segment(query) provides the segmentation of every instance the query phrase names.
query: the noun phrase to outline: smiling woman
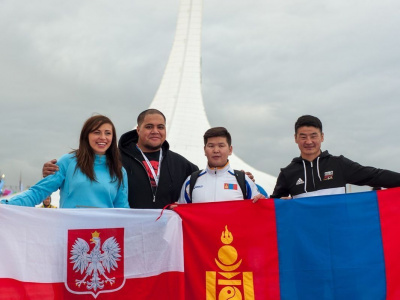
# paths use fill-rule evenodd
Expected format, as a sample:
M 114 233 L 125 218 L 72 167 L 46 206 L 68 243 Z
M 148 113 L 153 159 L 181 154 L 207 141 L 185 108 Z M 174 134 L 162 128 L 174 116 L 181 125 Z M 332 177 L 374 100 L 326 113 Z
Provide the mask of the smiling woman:
M 115 207 L 124 208 L 129 208 L 127 197 L 127 178 L 126 173 L 122 166 L 117 145 L 115 127 L 108 117 L 101 115 L 95 115 L 88 119 L 83 126 L 80 136 L 79 144 L 79 148 L 69 153 L 62 156 L 57 163 L 59 170 L 54 174 L 46 177 L 33 186 L 27 191 L 17 196 L 10 199 L 10 201 L 4 200 L 1 202 L 5 204 L 28 206 L 33 206 L 38 204 L 52 193 L 60 188 L 60 208 L 73 208 L 94 207 L 111 208 Z
M 95 154 L 102 155 L 104 155 L 109 147 L 113 137 L 112 129 L 112 125 L 110 124 L 103 124 L 97 129 L 89 133 L 88 140 L 89 138 L 89 143 Z

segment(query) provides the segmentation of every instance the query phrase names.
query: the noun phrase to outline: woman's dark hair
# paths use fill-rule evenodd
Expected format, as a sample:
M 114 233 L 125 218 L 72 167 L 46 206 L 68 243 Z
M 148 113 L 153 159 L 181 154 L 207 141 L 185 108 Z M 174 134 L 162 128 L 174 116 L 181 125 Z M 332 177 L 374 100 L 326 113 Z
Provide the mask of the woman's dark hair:
M 95 115 L 86 120 L 82 128 L 79 141 L 79 148 L 71 152 L 76 154 L 75 155 L 77 161 L 77 165 L 83 174 L 84 174 L 92 181 L 96 181 L 94 170 L 94 166 L 95 154 L 89 143 L 89 134 L 99 128 L 104 124 L 110 124 L 112 127 L 112 142 L 106 153 L 106 162 L 113 182 L 118 180 L 118 186 L 120 186 L 123 180 L 122 169 L 122 165 L 117 145 L 116 131 L 113 123 L 108 117 L 101 115 Z

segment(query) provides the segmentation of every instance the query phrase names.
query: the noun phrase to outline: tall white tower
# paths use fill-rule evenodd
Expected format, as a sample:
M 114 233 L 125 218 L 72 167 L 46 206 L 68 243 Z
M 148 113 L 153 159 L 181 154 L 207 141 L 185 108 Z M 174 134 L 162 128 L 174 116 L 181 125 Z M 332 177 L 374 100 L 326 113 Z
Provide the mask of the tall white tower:
M 202 16 L 202 0 L 181 0 L 175 36 L 173 45 L 165 71 L 158 90 L 150 106 L 163 112 L 167 120 L 167 138 L 172 150 L 182 155 L 201 168 L 205 168 L 206 162 L 203 149 L 203 135 L 211 126 L 207 118 L 203 102 L 201 88 L 201 38 Z M 252 172 L 258 184 L 271 194 L 275 184 L 276 178 L 250 166 L 232 153 L 230 160 L 234 169 L 241 169 Z M 219 110 L 217 103 L 213 109 Z

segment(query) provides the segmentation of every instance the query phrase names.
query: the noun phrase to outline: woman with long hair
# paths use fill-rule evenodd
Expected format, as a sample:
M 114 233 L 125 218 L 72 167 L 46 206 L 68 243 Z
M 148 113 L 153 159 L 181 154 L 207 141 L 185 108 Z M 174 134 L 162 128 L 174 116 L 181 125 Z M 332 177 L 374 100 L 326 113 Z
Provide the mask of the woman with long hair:
M 59 171 L 54 174 L 44 178 L 25 192 L 18 195 L 12 198 L 8 201 L 1 201 L 4 203 L 13 205 L 32 206 L 39 204 L 52 193 L 60 188 L 60 208 L 87 208 L 91 207 L 102 208 L 129 208 L 127 197 L 127 177 L 125 169 L 122 166 L 117 146 L 116 133 L 114 125 L 108 117 L 101 115 L 95 115 L 86 120 L 81 131 L 79 142 L 79 148 L 69 153 L 62 156 L 57 163 Z

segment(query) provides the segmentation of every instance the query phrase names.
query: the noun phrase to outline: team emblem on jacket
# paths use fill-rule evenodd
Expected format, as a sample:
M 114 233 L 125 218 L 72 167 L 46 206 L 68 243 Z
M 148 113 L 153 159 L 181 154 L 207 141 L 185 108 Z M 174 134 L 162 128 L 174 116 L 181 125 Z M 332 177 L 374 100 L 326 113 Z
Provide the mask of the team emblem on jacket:
M 304 184 L 304 181 L 300 178 L 299 178 L 296 183 L 296 185 Z
M 323 180 L 329 180 L 333 179 L 333 171 L 328 171 L 324 173 L 324 176 Z
M 122 288 L 125 282 L 124 273 L 124 228 L 108 228 L 104 229 L 92 229 L 68 230 L 67 275 L 67 279 L 65 285 L 68 291 L 75 294 L 91 294 L 95 299 L 100 293 L 117 291 Z
M 236 184 L 224 183 L 224 189 L 235 190 L 239 189 L 238 188 L 238 185 Z

